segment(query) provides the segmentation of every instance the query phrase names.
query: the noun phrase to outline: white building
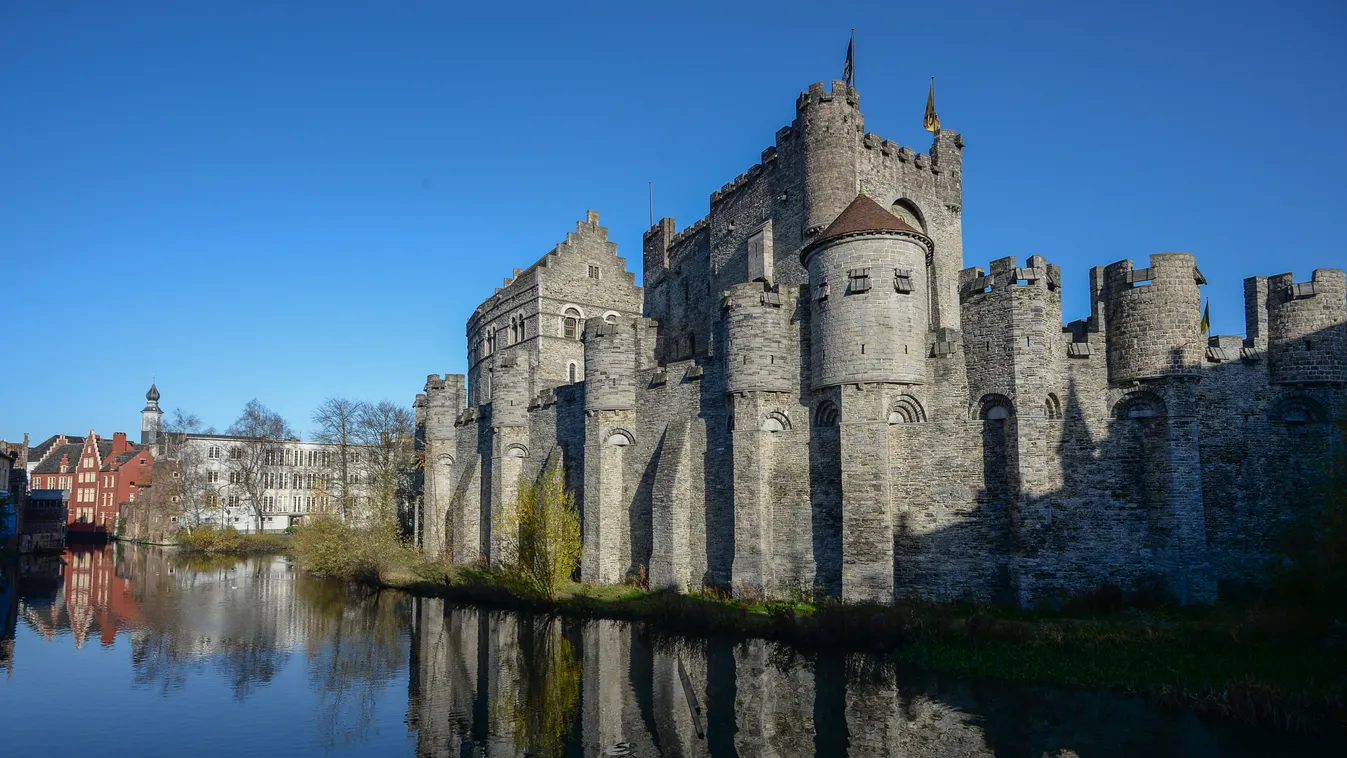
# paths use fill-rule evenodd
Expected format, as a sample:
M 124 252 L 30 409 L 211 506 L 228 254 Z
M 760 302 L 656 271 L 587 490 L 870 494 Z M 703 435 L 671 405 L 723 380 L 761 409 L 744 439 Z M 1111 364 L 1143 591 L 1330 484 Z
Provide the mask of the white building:
M 279 532 L 299 524 L 309 515 L 320 513 L 340 513 L 342 509 L 332 482 L 339 470 L 340 445 L 290 439 L 278 442 L 263 462 L 261 504 L 263 532 Z M 221 526 L 232 526 L 241 531 L 254 531 L 257 527 L 256 515 L 242 484 L 242 476 L 230 462 L 247 438 L 228 435 L 192 433 L 184 436 L 184 444 L 174 457 L 199 463 L 204 471 L 209 519 Z M 157 458 L 164 454 L 164 436 L 158 390 L 153 384 L 146 396 L 147 406 L 142 412 L 142 444 L 150 446 Z M 363 458 L 369 453 L 361 446 L 347 445 L 349 476 L 354 501 L 350 512 L 359 516 L 364 499 Z

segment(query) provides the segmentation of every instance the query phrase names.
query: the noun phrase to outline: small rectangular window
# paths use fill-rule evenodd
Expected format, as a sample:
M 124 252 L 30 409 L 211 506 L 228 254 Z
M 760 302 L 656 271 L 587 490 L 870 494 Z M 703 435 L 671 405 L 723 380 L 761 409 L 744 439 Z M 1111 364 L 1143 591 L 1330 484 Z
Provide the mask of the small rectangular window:
M 863 293 L 871 290 L 869 271 L 868 267 L 861 269 L 853 269 L 848 272 L 851 293 Z
M 895 269 L 895 279 L 894 284 L 896 293 L 908 294 L 914 291 L 912 280 L 912 271 L 909 269 Z
M 819 284 L 816 291 L 816 299 L 820 301 L 828 299 L 829 293 L 829 283 L 825 281 Z
M 600 278 L 600 270 L 598 266 L 592 265 L 588 265 L 588 276 L 590 279 L 597 280 Z

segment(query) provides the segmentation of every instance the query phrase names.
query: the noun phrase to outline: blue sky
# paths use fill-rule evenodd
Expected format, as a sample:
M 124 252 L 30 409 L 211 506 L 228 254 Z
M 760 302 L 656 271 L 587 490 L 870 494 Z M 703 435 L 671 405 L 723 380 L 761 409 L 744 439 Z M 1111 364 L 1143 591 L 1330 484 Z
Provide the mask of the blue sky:
M 935 75 L 941 123 L 965 134 L 964 265 L 1041 253 L 1063 267 L 1066 321 L 1086 316 L 1088 267 L 1164 251 L 1193 251 L 1208 279 L 1215 333 L 1243 333 L 1242 278 L 1347 264 L 1340 228 L 1346 203 L 1347 9 L 1341 2 L 1081 3 L 746 3 L 487 4 L 465 9 L 448 2 L 122 2 L 51 0 L 0 4 L 0 237 L 12 330 L 9 391 L 0 400 L 0 435 L 137 431 L 144 390 L 156 375 L 166 410 L 181 406 L 222 428 L 255 396 L 305 431 L 312 408 L 329 395 L 410 402 L 428 373 L 465 371 L 464 321 L 504 276 L 540 257 L 594 208 L 639 277 L 641 232 L 647 227 L 647 182 L 654 182 L 656 215 L 677 217 L 680 228 L 706 214 L 709 194 L 753 164 L 794 113 L 794 97 L 811 82 L 839 76 L 849 28 L 857 28 L 857 81 L 868 130 L 925 153 L 931 141 L 920 123 L 929 77 Z

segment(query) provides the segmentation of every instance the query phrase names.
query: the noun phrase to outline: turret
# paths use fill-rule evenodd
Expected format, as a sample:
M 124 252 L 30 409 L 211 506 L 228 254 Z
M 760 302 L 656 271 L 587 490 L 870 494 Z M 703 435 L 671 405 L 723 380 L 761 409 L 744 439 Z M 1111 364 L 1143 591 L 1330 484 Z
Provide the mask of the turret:
M 1049 393 L 1056 389 L 1064 356 L 1061 320 L 1060 268 L 1038 255 L 1029 257 L 1025 267 L 1018 267 L 1015 256 L 991 261 L 989 275 L 976 266 L 960 272 L 963 336 L 967 365 L 970 398 L 974 401 L 989 395 L 1005 395 L 1013 400 L 1018 413 L 1036 416 L 1044 415 Z
M 457 449 L 457 429 L 454 423 L 463 409 L 466 391 L 464 374 L 437 375 L 430 374 L 425 385 L 425 393 L 417 396 L 415 407 L 416 411 L 418 443 L 423 451 L 424 461 L 424 474 L 421 521 L 422 527 L 422 545 L 428 555 L 439 557 L 451 549 L 452 540 L 446 529 L 447 523 L 446 515 L 453 499 L 453 474 Z
M 418 419 L 418 426 L 424 427 L 424 436 L 427 441 L 441 441 L 455 439 L 455 423 L 464 406 L 465 376 L 460 374 L 447 374 L 442 377 L 432 373 L 427 379 L 425 387 L 425 394 L 417 396 L 416 412 Z
M 798 347 L 788 334 L 795 312 L 798 288 L 784 287 L 773 288 L 763 282 L 750 282 L 731 286 L 722 302 L 725 313 L 727 347 L 724 353 L 726 357 L 727 391 L 733 393 L 758 391 L 787 392 L 799 390 Z
M 914 384 L 924 382 L 929 312 L 926 260 L 932 249 L 931 240 L 865 196 L 857 196 L 827 229 L 801 251 L 802 262 L 809 272 L 812 384 L 815 390 L 844 383 L 877 382 Z
M 804 175 L 805 239 L 809 238 L 831 223 L 856 196 L 858 185 L 856 161 L 864 125 L 856 90 L 842 81 L 833 81 L 831 91 L 825 91 L 823 82 L 813 83 L 797 100 L 797 114 L 793 129 L 801 138 L 803 149 Z
M 1347 383 L 1347 273 L 1339 269 L 1316 269 L 1310 282 L 1295 283 L 1293 274 L 1287 273 L 1268 278 L 1266 296 L 1269 367 L 1271 381 L 1275 383 Z
M 529 373 L 526 356 L 517 354 L 523 352 L 516 350 L 506 350 L 495 355 L 490 382 L 492 415 L 491 425 L 495 428 L 504 427 L 522 427 L 528 425 L 528 408 L 531 395 L 529 388 Z
M 601 318 L 588 318 L 584 327 L 585 407 L 587 412 L 611 410 L 628 410 L 636 408 L 636 328 L 630 321 L 609 323 Z
M 1115 383 L 1167 376 L 1200 374 L 1207 342 L 1201 336 L 1201 307 L 1199 286 L 1205 282 L 1191 254 L 1183 253 L 1151 254 L 1149 268 L 1135 269 L 1132 260 L 1118 261 L 1105 268 L 1109 380 Z
M 159 434 L 162 429 L 162 419 L 163 413 L 158 404 L 161 395 L 153 381 L 152 386 L 146 394 L 147 405 L 142 411 L 141 445 L 153 445 L 157 443 Z

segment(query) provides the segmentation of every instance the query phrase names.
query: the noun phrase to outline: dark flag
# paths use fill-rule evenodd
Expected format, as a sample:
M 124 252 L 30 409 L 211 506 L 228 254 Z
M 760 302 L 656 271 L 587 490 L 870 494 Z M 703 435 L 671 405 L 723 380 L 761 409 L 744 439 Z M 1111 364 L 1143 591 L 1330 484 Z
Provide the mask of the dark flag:
M 843 73 L 843 78 L 848 86 L 854 86 L 854 30 L 853 28 L 846 55 Z

